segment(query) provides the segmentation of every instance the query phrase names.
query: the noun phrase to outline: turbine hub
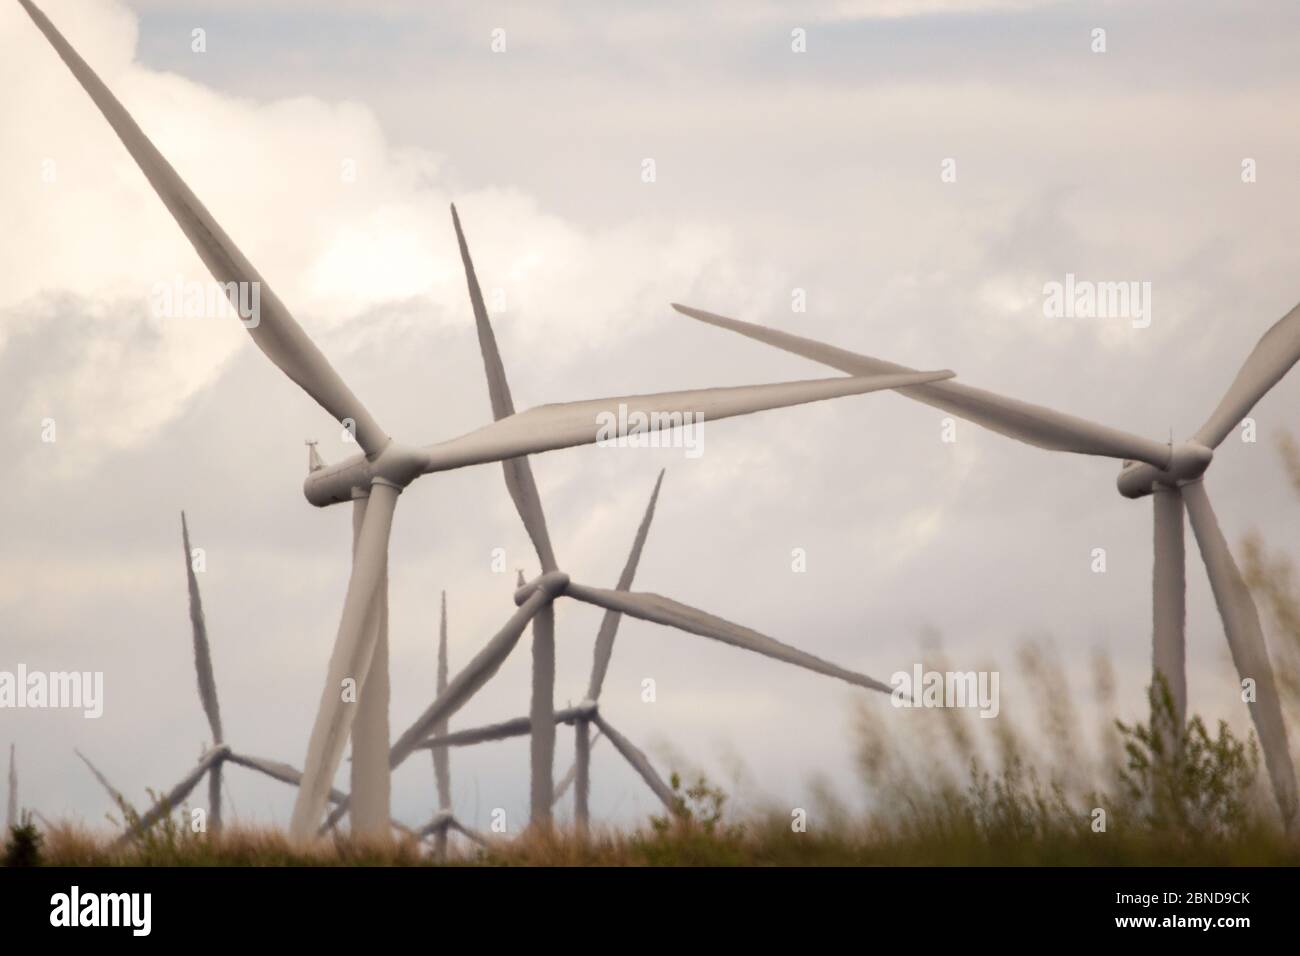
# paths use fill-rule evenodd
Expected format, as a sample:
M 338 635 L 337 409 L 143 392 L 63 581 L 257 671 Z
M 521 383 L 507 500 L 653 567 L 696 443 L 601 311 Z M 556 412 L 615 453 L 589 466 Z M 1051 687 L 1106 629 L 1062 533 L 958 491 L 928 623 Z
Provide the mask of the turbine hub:
M 548 598 L 553 599 L 563 593 L 569 585 L 570 577 L 566 573 L 559 571 L 553 571 L 542 574 L 515 591 L 514 600 L 517 606 L 521 606 L 531 597 L 533 593 L 540 590 L 547 594 Z
M 1144 462 L 1125 462 L 1117 479 L 1117 487 L 1121 494 L 1127 498 L 1136 499 L 1153 493 L 1156 485 L 1178 486 L 1198 479 L 1205 473 L 1213 459 L 1213 450 L 1199 443 L 1188 441 L 1172 446 L 1169 464 L 1164 470 Z

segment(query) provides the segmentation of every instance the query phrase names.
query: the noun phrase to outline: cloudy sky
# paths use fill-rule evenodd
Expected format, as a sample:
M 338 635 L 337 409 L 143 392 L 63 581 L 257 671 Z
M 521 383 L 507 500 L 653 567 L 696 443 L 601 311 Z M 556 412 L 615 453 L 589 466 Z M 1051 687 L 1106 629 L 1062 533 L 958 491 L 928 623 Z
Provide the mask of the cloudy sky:
M 447 203 L 457 201 L 476 260 L 519 407 L 586 397 L 821 376 L 817 366 L 677 316 L 667 303 L 681 300 L 922 368 L 954 368 L 964 381 L 1164 440 L 1189 436 L 1208 415 L 1260 334 L 1296 302 L 1300 134 L 1291 118 L 1300 88 L 1300 9 L 1289 3 L 1103 3 L 961 0 L 682 4 L 461 4 L 47 0 L 43 7 L 138 119 L 390 433 L 419 444 L 459 435 L 491 416 Z M 0 669 L 104 671 L 106 712 L 97 722 L 54 711 L 0 711 L 0 743 L 17 743 L 23 804 L 98 823 L 106 801 L 72 754 L 79 747 L 134 798 L 179 780 L 209 736 L 195 691 L 179 531 L 182 507 L 208 560 L 201 581 L 227 738 L 235 748 L 301 765 L 347 581 L 350 513 L 303 501 L 307 437 L 332 461 L 351 453 L 335 424 L 267 361 L 233 319 L 157 317 L 150 302 L 156 283 L 207 279 L 199 260 L 98 113 L 15 2 L 0 3 L 0 390 L 4 495 L 0 502 Z M 1116 494 L 1116 463 L 1032 449 L 962 422 L 944 443 L 941 412 L 882 393 L 708 425 L 701 458 L 677 450 L 581 449 L 543 455 L 534 465 L 561 566 L 586 584 L 613 586 L 659 467 L 668 472 L 637 582 L 886 680 L 936 639 L 963 668 L 1010 662 L 1024 639 L 1052 640 L 1084 689 L 1095 648 L 1113 656 L 1128 714 L 1138 714 L 1150 658 L 1151 505 Z M 860 801 L 850 729 L 858 692 L 833 681 L 649 624 L 624 621 L 603 700 L 603 713 L 665 768 L 699 767 L 750 798 L 805 806 L 815 774 Z M 391 559 L 392 724 L 405 728 L 433 693 L 438 592 L 448 591 L 453 669 L 467 660 L 513 610 L 514 568 L 538 569 L 495 465 L 420 480 L 401 497 Z M 1257 528 L 1282 547 L 1300 528 L 1273 443 L 1293 421 L 1300 383 L 1293 374 L 1256 408 L 1257 443 L 1228 438 L 1207 483 L 1230 542 Z M 454 801 L 464 819 L 482 825 L 497 806 L 518 826 L 527 809 L 527 743 L 454 752 Z M 1236 685 L 1200 562 L 1189 565 L 1188 654 L 1193 708 L 1239 718 Z M 1046 318 L 1042 287 L 1065 278 L 1152 283 L 1152 320 Z M 593 816 L 604 821 L 640 820 L 655 802 L 608 746 L 594 753 Z M 559 705 L 583 696 L 599 614 L 566 601 L 559 606 Z M 529 655 L 525 644 L 453 723 L 460 728 L 526 713 Z M 241 820 L 287 822 L 293 791 L 230 772 L 230 803 Z M 430 764 L 417 757 L 395 776 L 394 813 L 414 824 L 433 807 Z M 1026 688 L 1004 677 L 1003 714 L 1028 706 Z M 910 716 L 879 696 L 865 700 L 906 732 Z M 572 735 L 560 729 L 557 776 L 570 761 Z M 794 548 L 806 550 L 807 572 L 791 571 Z M 505 548 L 508 571 L 493 572 L 493 549 Z

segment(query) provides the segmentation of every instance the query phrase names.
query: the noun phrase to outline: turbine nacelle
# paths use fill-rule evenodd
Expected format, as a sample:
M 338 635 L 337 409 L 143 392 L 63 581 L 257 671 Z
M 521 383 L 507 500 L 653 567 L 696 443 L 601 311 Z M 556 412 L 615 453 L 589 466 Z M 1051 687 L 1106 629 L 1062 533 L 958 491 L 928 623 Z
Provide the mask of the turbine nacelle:
M 1117 480 L 1117 488 L 1124 497 L 1135 499 L 1153 494 L 1157 485 L 1175 486 L 1199 479 L 1209 467 L 1214 454 L 1212 449 L 1195 441 L 1187 441 L 1171 447 L 1169 464 L 1164 470 L 1147 463 L 1125 461 Z
M 322 464 L 309 472 L 303 484 L 304 495 L 311 504 L 321 507 L 352 501 L 357 495 L 353 491 L 367 494 L 373 482 L 380 481 L 399 490 L 403 489 L 424 471 L 428 453 L 424 450 L 390 441 L 373 460 L 361 453 L 331 465 Z

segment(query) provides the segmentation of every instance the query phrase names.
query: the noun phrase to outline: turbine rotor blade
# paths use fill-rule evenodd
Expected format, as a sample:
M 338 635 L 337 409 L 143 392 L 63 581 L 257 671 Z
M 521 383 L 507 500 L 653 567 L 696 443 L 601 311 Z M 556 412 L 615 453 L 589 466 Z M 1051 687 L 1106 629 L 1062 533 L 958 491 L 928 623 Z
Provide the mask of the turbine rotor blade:
M 1249 413 L 1255 405 L 1292 367 L 1300 357 L 1300 305 L 1297 305 L 1273 325 L 1261 338 L 1246 360 L 1211 416 L 1194 436 L 1195 441 L 1212 449 L 1217 447 Z
M 702 422 L 870 392 L 943 380 L 954 376 L 950 371 L 833 378 L 769 384 L 637 395 L 540 406 L 509 417 L 462 436 L 424 449 L 426 455 L 425 472 L 435 472 L 569 447 L 619 441 L 624 435 L 636 436 Z
M 490 322 L 457 211 L 453 203 L 451 211 L 475 319 L 477 333 L 485 368 L 494 420 L 498 421 L 514 415 L 515 409 L 493 329 Z M 507 459 L 502 462 L 507 488 L 536 550 L 544 572 L 558 570 L 538 491 L 530 464 L 525 457 Z
M 565 593 L 569 597 L 609 609 L 614 609 L 638 618 L 672 627 L 748 650 L 869 689 L 892 693 L 890 685 L 834 664 L 760 633 L 656 594 L 613 591 L 591 587 L 571 582 Z
M 189 598 L 189 611 L 192 629 L 195 663 L 200 699 L 212 733 L 214 745 L 220 745 L 224 741 L 217 694 L 205 619 L 199 589 L 193 564 L 192 552 L 185 513 L 181 511 L 182 530 Z
M 1232 557 L 1204 488 L 1203 480 L 1183 485 L 1182 493 L 1223 623 L 1232 659 L 1240 677 L 1254 680 L 1255 700 L 1248 705 L 1258 733 L 1267 768 L 1284 823 L 1291 825 L 1297 808 L 1296 776 L 1290 753 L 1278 691 L 1255 603 Z
M 399 489 L 378 480 L 372 485 L 360 533 L 341 619 L 304 764 L 304 779 L 296 800 L 290 826 L 290 838 L 302 842 L 315 834 L 359 707 L 343 698 L 344 681 L 351 680 L 354 688 L 363 691 L 375 654 L 379 629 L 370 627 L 372 606 L 379 598 L 387 563 L 388 546 Z
M 610 739 L 611 743 L 642 777 L 645 782 L 670 812 L 675 815 L 680 812 L 679 802 L 671 789 L 657 773 L 643 752 L 607 723 L 597 711 L 592 718 L 604 735 Z
M 621 612 L 610 609 L 603 616 L 596 640 L 593 656 L 593 666 L 587 694 L 588 699 L 594 701 L 599 699 L 608 668 L 618 627 L 622 617 Z M 617 591 L 628 591 L 632 585 L 653 516 L 664 473 L 661 469 L 644 515 L 636 533 L 632 548 L 616 586 Z
M 1040 448 L 1127 460 L 1145 461 L 1163 470 L 1170 462 L 1169 446 L 1074 416 L 955 382 L 940 382 L 898 389 L 907 397 L 951 413 L 993 431 Z M 699 321 L 723 328 L 854 375 L 887 374 L 912 371 L 904 366 L 838 348 L 817 341 L 674 303 L 675 311 Z
M 456 818 L 452 816 L 447 825 L 461 834 L 471 840 L 486 848 L 489 847 L 489 843 L 485 836 L 475 830 L 464 825 Z
M 532 716 L 524 716 L 483 726 L 432 736 L 420 742 L 417 749 L 429 749 L 435 751 L 455 747 L 468 746 L 528 735 L 532 728 Z M 553 724 L 571 723 L 590 714 L 592 708 L 577 706 L 553 711 Z
M 99 783 L 108 793 L 116 805 L 125 811 L 138 816 L 134 807 L 121 791 L 115 788 L 87 757 L 78 750 L 74 749 L 74 753 L 83 761 Z
M 164 157 L 159 152 L 114 95 L 46 17 L 30 0 L 20 0 L 21 4 L 101 112 L 185 234 L 215 279 L 225 285 L 235 307 L 240 307 L 240 293 L 230 289 L 258 289 L 258 308 L 255 316 L 247 316 L 244 323 L 254 341 L 270 360 L 342 424 L 354 423 L 356 441 L 368 455 L 377 455 L 390 440 L 251 264 Z
M 195 767 L 132 826 L 128 830 L 119 840 L 126 840 L 147 830 L 160 819 L 180 806 L 211 768 L 220 763 L 227 755 L 226 750 L 214 749 L 204 756 Z
M 528 624 L 551 599 L 546 592 L 538 590 L 521 605 L 504 626 L 455 677 L 447 688 L 401 736 L 390 750 L 389 766 L 395 768 L 400 765 L 440 721 L 450 717 L 466 703 L 497 671 L 516 645 Z
M 272 779 L 294 786 L 301 786 L 302 773 L 290 764 L 232 752 L 227 759 L 231 762 L 260 773 Z M 329 801 L 333 804 L 338 804 L 347 799 L 347 795 L 335 788 L 330 788 Z

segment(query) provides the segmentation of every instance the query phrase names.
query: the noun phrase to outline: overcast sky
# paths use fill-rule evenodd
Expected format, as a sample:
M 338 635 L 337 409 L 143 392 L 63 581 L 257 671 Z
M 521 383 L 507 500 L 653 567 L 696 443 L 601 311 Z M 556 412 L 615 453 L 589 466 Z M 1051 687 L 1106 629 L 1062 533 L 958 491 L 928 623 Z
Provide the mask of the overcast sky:
M 505 301 L 493 317 L 517 404 L 818 376 L 827 370 L 676 315 L 667 303 L 680 300 L 921 368 L 955 368 L 963 381 L 1165 440 L 1188 437 L 1205 420 L 1261 333 L 1296 302 L 1300 142 L 1300 8 L 1292 3 L 867 0 L 790 5 L 774 3 L 556 5 L 47 0 L 42 6 L 129 108 L 389 432 L 415 444 L 451 437 L 491 420 L 488 397 L 447 206 L 457 201 L 484 288 Z M 107 802 L 72 753 L 80 747 L 131 797 L 175 783 L 209 737 L 195 689 L 179 528 L 182 507 L 208 563 L 201 584 L 227 737 L 235 748 L 301 765 L 347 583 L 350 509 L 313 509 L 300 493 L 309 437 L 329 461 L 351 454 L 336 424 L 265 359 L 233 319 L 157 318 L 149 298 L 157 282 L 207 280 L 201 263 L 97 111 L 16 3 L 0 3 L 0 440 L 0 669 L 104 671 L 107 695 L 101 720 L 52 711 L 0 711 L 0 743 L 17 742 L 23 804 L 97 823 Z M 1115 659 L 1127 716 L 1139 714 L 1150 661 L 1151 503 L 1119 497 L 1115 462 L 1044 452 L 958 422 L 955 443 L 942 440 L 942 412 L 880 393 L 708 424 L 701 458 L 677 450 L 577 449 L 533 459 L 560 565 L 583 583 L 613 587 L 659 467 L 668 470 L 637 583 L 886 680 L 936 638 L 959 666 L 1009 665 L 1021 640 L 1050 638 L 1085 685 L 1088 656 L 1099 647 Z M 850 729 L 857 690 L 825 678 L 643 622 L 623 621 L 602 703 L 604 715 L 666 769 L 700 766 L 725 783 L 743 766 L 745 796 L 804 806 L 816 773 L 859 800 Z M 448 591 L 452 669 L 462 666 L 513 610 L 514 569 L 539 570 L 495 464 L 420 480 L 400 498 L 391 561 L 392 723 L 398 731 L 426 706 L 434 687 L 438 593 Z M 1230 542 L 1257 528 L 1282 547 L 1300 528 L 1273 442 L 1294 420 L 1300 381 L 1292 374 L 1257 407 L 1258 442 L 1227 439 L 1206 482 Z M 527 741 L 453 752 L 454 803 L 464 819 L 484 825 L 495 806 L 517 827 L 527 814 Z M 1212 597 L 1189 535 L 1188 658 L 1193 709 L 1243 718 Z M 1046 318 L 1042 286 L 1065 278 L 1152 283 L 1152 320 Z M 594 752 L 592 809 L 596 820 L 631 822 L 655 810 L 654 799 L 605 745 Z M 558 706 L 581 699 L 598 612 L 560 603 Z M 461 728 L 527 713 L 527 642 L 452 724 Z M 244 821 L 287 823 L 293 791 L 233 769 L 227 777 L 232 807 Z M 394 777 L 395 815 L 416 824 L 433 810 L 432 770 L 420 754 Z M 1027 693 L 1005 674 L 1002 713 L 1023 716 Z M 572 733 L 559 730 L 556 777 L 571 761 Z M 905 733 L 910 714 L 866 697 Z M 492 572 L 492 549 L 506 549 L 508 572 Z M 806 549 L 807 573 L 792 572 L 792 549 Z

